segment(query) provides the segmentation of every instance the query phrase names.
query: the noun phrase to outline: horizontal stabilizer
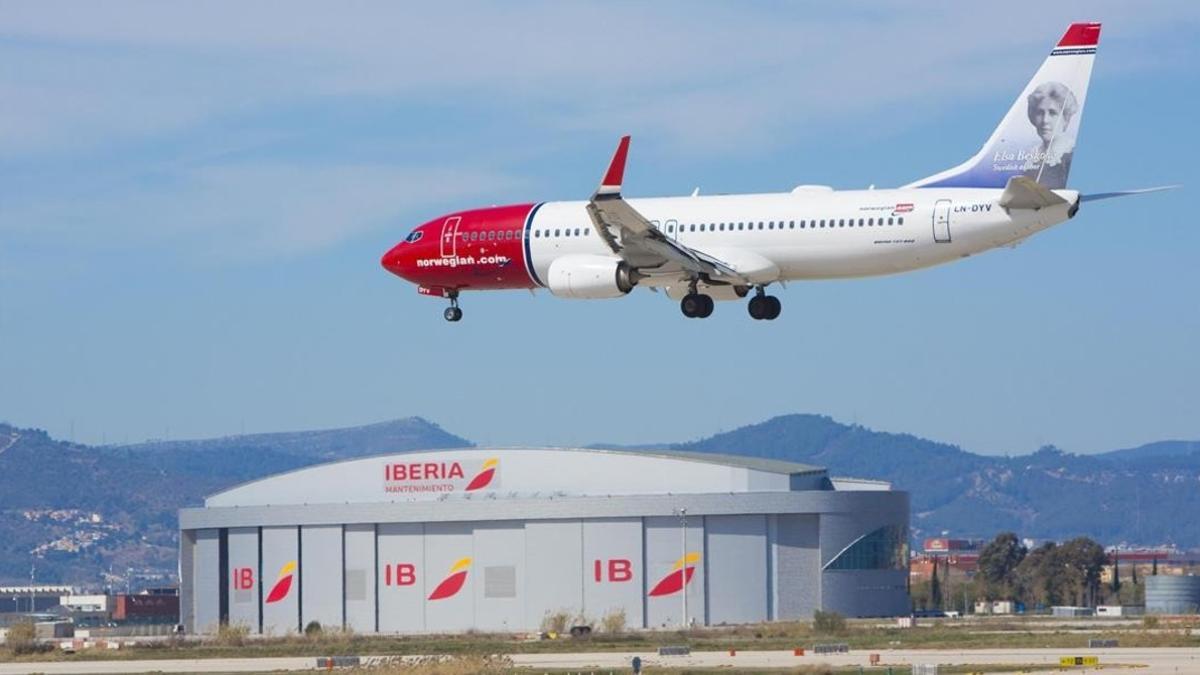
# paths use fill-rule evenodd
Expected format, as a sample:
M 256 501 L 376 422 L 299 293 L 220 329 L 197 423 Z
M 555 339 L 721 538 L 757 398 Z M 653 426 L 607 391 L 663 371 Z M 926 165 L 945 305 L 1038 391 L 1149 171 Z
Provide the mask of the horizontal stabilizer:
M 1009 179 L 999 201 L 1000 205 L 1006 208 L 1017 209 L 1039 209 L 1051 206 L 1066 204 L 1067 200 L 1027 176 L 1014 176 Z
M 1082 195 L 1079 200 L 1083 202 L 1101 200 L 1119 197 L 1151 193 L 1179 188 L 1181 185 L 1169 185 L 1146 188 L 1120 191 Z

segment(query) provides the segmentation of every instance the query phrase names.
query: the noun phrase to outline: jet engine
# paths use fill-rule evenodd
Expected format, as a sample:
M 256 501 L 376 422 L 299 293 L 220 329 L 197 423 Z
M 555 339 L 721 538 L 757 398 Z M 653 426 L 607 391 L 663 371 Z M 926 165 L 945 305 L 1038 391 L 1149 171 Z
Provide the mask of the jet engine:
M 555 259 L 550 265 L 547 277 L 548 287 L 553 294 L 560 297 L 578 299 L 596 299 L 621 297 L 630 292 L 642 276 L 618 258 L 595 255 L 569 255 Z

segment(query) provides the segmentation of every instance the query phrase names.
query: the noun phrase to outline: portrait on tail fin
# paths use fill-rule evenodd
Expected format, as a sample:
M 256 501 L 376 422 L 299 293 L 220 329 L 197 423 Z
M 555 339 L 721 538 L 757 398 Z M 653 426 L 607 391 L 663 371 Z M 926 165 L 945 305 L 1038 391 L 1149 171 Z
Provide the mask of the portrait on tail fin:
M 1041 142 L 1039 146 L 1031 150 L 1024 175 L 1049 188 L 1065 188 L 1075 145 L 1075 135 L 1071 128 L 1072 119 L 1076 117 L 1079 109 L 1078 101 L 1069 87 L 1061 82 L 1051 81 L 1039 85 L 1027 96 L 1027 108 L 1028 118 Z

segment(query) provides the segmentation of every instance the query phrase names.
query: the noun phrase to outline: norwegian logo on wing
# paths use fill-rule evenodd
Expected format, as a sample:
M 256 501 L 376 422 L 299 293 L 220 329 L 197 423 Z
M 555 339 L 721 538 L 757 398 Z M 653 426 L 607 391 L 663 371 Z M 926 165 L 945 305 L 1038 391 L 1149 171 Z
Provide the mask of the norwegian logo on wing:
M 297 566 L 296 561 L 289 561 L 281 567 L 277 579 L 266 597 L 265 603 L 269 604 L 281 601 L 288 595 L 292 587 L 294 576 Z
M 701 557 L 700 552 L 688 552 L 674 563 L 671 571 L 661 579 L 657 583 L 648 593 L 648 597 L 662 597 L 674 594 L 684 589 L 691 581 Z
M 480 472 L 474 476 L 465 489 L 465 491 L 472 491 L 481 489 L 490 485 L 494 478 L 498 467 L 498 458 L 491 458 L 485 461 Z
M 472 557 L 464 557 L 455 562 L 452 566 L 448 574 L 434 589 L 429 596 L 428 600 L 439 600 L 452 597 L 459 593 L 464 585 L 467 578 L 472 561 Z

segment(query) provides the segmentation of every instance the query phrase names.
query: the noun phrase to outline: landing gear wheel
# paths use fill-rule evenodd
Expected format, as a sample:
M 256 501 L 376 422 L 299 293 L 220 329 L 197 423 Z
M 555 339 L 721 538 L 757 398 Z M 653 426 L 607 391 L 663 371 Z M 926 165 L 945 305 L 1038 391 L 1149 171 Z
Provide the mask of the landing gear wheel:
M 689 318 L 706 318 L 712 314 L 714 307 L 714 300 L 709 296 L 696 293 L 688 293 L 681 301 L 680 305 L 682 313 Z
M 762 295 L 757 295 L 749 301 L 748 308 L 748 312 L 752 319 L 757 320 L 765 319 L 767 313 L 767 309 L 765 299 L 768 296 Z
M 775 296 L 766 296 L 765 298 L 767 305 L 767 313 L 765 317 L 766 320 L 775 320 L 781 313 L 781 301 Z
M 447 322 L 457 322 L 461 320 L 463 313 L 459 307 L 455 306 L 451 306 L 444 310 L 444 317 Z
M 748 306 L 748 310 L 751 317 L 756 320 L 773 320 L 779 316 L 781 312 L 781 303 L 777 297 L 763 294 L 759 294 L 751 299 Z

